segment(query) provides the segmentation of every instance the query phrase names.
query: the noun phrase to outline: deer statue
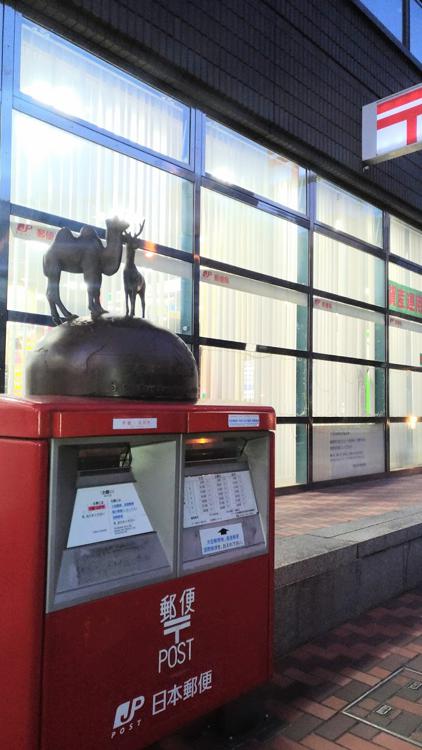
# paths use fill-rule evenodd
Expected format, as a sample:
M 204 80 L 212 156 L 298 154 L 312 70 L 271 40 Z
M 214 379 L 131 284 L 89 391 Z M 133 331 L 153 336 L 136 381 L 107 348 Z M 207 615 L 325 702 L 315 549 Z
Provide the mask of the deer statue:
M 142 274 L 138 270 L 135 264 L 134 259 L 136 249 L 142 247 L 142 241 L 138 239 L 143 231 L 145 219 L 138 232 L 134 235 L 124 232 L 123 237 L 123 242 L 126 243 L 126 261 L 123 272 L 126 308 L 126 316 L 129 317 L 129 300 L 130 302 L 130 317 L 134 317 L 135 312 L 136 298 L 138 293 L 141 301 L 142 311 L 142 317 L 145 318 L 145 280 Z
M 115 217 L 106 221 L 106 242 L 105 247 L 94 228 L 89 226 L 83 227 L 79 235 L 75 237 L 69 229 L 65 227 L 59 230 L 52 244 L 46 252 L 43 258 L 43 271 L 48 280 L 46 296 L 50 306 L 52 320 L 55 325 L 59 325 L 63 322 L 59 315 L 58 308 L 67 321 L 76 317 L 63 305 L 60 296 L 60 278 L 62 270 L 72 273 L 82 273 L 87 286 L 88 304 L 92 317 L 96 318 L 107 312 L 100 304 L 100 294 L 102 274 L 110 276 L 117 272 L 120 266 L 122 255 L 125 231 L 130 224 Z

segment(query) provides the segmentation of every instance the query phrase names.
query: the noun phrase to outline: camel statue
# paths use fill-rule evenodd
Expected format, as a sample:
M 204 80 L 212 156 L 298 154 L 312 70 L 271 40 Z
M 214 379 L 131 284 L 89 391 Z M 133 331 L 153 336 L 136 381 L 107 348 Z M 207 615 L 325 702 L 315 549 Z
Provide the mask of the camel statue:
M 142 246 L 142 242 L 138 239 L 143 229 L 145 223 L 145 219 L 138 232 L 133 235 L 126 232 L 123 233 L 123 241 L 126 245 L 126 261 L 123 273 L 126 305 L 126 316 L 129 317 L 129 299 L 131 308 L 130 313 L 130 317 L 134 317 L 135 312 L 136 298 L 138 293 L 141 301 L 142 311 L 142 317 L 145 318 L 145 280 L 142 274 L 138 270 L 134 261 L 135 251 Z
M 124 239 L 124 233 L 130 224 L 116 218 L 106 220 L 106 245 L 104 246 L 94 228 L 89 226 L 83 227 L 79 235 L 75 237 L 71 231 L 65 227 L 59 230 L 52 244 L 46 252 L 43 258 L 43 271 L 48 280 L 46 296 L 50 306 L 52 320 L 55 325 L 59 325 L 63 322 L 59 314 L 57 307 L 67 321 L 76 317 L 62 304 L 59 287 L 61 272 L 82 273 L 87 286 L 88 300 L 88 307 L 94 319 L 107 312 L 100 304 L 100 294 L 102 274 L 110 276 L 117 272 L 121 262 Z

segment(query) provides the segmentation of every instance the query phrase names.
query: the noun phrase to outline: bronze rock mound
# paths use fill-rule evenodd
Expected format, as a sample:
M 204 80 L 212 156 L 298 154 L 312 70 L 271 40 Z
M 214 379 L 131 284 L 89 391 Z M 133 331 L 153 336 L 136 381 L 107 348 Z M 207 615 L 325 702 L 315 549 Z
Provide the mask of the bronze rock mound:
M 196 363 L 189 349 L 178 336 L 143 319 L 106 315 L 94 320 L 90 318 L 77 318 L 51 330 L 32 354 L 26 371 L 27 395 L 58 395 L 104 397 L 115 397 L 155 401 L 180 401 L 195 402 L 198 397 L 198 377 Z

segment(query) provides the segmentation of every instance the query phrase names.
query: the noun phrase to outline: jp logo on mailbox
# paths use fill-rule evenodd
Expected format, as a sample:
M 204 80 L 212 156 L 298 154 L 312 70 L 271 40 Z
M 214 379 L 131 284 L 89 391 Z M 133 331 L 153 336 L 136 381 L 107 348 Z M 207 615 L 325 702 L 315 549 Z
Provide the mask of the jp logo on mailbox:
M 145 696 L 139 696 L 130 701 L 127 701 L 118 706 L 116 711 L 113 729 L 117 729 L 132 722 L 136 712 L 143 707 L 145 700 Z

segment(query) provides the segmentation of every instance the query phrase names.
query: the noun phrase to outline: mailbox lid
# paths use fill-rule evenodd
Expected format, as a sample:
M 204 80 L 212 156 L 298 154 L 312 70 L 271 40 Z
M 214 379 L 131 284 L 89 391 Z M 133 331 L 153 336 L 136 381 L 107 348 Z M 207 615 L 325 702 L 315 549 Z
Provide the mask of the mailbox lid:
M 52 436 L 57 438 L 110 435 L 161 433 L 179 433 L 184 431 L 186 421 L 185 412 L 186 404 L 146 402 L 120 399 L 99 399 L 95 398 L 73 399 L 69 397 L 58 404 L 54 412 L 52 423 Z
M 48 438 L 53 437 L 57 438 L 132 434 L 189 433 L 245 430 L 276 430 L 275 412 L 272 407 L 238 404 L 233 405 L 152 402 L 88 397 L 54 396 L 38 396 L 23 398 L 0 396 L 0 437 Z
M 60 438 L 109 435 L 173 433 L 185 432 L 187 403 L 167 403 L 143 402 L 130 400 L 83 397 L 40 396 L 26 398 L 0 397 L 0 436 L 9 437 L 42 438 L 56 437 Z

